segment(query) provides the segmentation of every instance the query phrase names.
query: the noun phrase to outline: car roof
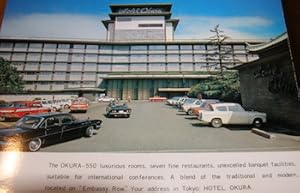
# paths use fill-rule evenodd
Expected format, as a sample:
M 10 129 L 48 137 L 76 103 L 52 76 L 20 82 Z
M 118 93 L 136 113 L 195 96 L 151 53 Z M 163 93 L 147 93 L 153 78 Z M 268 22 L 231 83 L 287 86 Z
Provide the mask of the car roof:
M 217 107 L 218 106 L 228 106 L 241 105 L 238 103 L 232 103 L 228 102 L 224 103 L 225 102 L 221 103 L 215 103 L 210 105 L 215 106 Z
M 50 112 L 52 113 L 46 113 L 31 115 L 27 115 L 25 116 L 32 117 L 36 117 L 45 118 L 57 115 L 71 115 L 68 113 L 54 112 Z

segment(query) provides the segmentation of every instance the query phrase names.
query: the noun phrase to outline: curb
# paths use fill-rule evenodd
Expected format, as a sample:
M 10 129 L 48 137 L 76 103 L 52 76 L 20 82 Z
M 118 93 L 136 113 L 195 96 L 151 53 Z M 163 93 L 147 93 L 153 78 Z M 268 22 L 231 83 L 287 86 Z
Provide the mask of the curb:
M 252 127 L 251 132 L 266 138 L 271 139 L 275 138 L 276 136 L 265 131 L 261 130 L 257 128 L 253 128 Z

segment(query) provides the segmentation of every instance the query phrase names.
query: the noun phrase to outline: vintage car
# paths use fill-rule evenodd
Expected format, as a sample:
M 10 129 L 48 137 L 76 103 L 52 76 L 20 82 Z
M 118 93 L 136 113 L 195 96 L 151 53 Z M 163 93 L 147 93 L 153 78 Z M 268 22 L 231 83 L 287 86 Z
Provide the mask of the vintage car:
M 106 111 L 106 116 L 109 117 L 124 117 L 129 118 L 132 110 L 128 107 L 126 103 L 122 104 L 119 104 L 111 103 L 107 106 Z
M 186 112 L 187 115 L 193 115 L 193 109 L 197 109 L 197 117 L 198 115 L 198 111 L 202 109 L 205 109 L 208 104 L 211 104 L 220 102 L 219 100 L 213 99 L 203 99 L 199 100 L 200 99 L 196 100 L 192 103 L 184 104 L 182 107 L 183 111 Z
M 111 102 L 116 101 L 116 99 L 112 97 L 106 96 L 102 96 L 98 98 L 98 102 Z
M 183 106 L 186 106 L 194 103 L 199 100 L 195 98 L 187 98 L 187 99 L 182 102 L 182 103 L 178 105 L 180 111 L 184 111 Z
M 199 120 L 205 122 L 210 123 L 213 127 L 217 128 L 222 126 L 224 124 L 232 124 L 245 125 L 249 125 L 253 124 L 254 126 L 259 128 L 260 127 L 265 123 L 266 123 L 266 113 L 257 112 L 253 111 L 245 111 L 243 107 L 240 104 L 236 103 L 217 103 L 213 104 L 210 104 L 210 110 L 200 112 L 198 118 Z
M 24 116 L 27 115 L 35 114 L 46 113 L 51 111 L 51 109 L 46 107 L 43 107 L 41 103 L 36 101 L 16 101 L 12 102 L 9 102 L 5 104 L 4 103 L 0 109 L 0 121 L 3 121 L 13 119 L 19 119 Z
M 101 120 L 78 120 L 74 118 L 71 114 L 67 113 L 46 113 L 48 114 L 33 115 L 29 115 L 25 116 L 18 121 L 17 121 L 15 125 L 9 128 L 0 130 L 0 146 L 1 150 L 25 150 L 33 152 L 38 151 L 46 142 L 50 142 L 60 141 L 69 137 L 73 137 L 78 135 L 81 136 L 91 137 L 94 133 L 94 130 L 100 129 L 102 122 Z
M 89 105 L 89 103 L 87 99 L 85 98 L 79 98 L 74 100 L 73 100 L 71 105 L 69 109 L 70 109 L 70 112 L 82 112 L 86 113 L 88 109 Z
M 44 100 L 36 100 L 34 101 L 39 102 L 43 105 L 42 106 L 46 108 L 50 108 L 52 112 L 62 111 L 62 109 L 61 105 L 60 105 L 54 102 L 56 101 L 52 100 L 42 99 Z
M 175 105 L 176 101 L 179 100 L 180 97 L 179 96 L 175 96 L 175 97 L 170 98 L 172 99 L 167 99 L 166 102 L 167 105 Z

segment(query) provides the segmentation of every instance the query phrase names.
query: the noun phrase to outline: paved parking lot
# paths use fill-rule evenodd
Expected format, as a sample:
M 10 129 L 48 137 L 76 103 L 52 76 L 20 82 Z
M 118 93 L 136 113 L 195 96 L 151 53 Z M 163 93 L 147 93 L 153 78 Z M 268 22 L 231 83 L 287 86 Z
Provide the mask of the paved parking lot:
M 255 134 L 251 132 L 251 126 L 234 126 L 215 128 L 201 124 L 198 120 L 186 115 L 174 108 L 161 103 L 151 103 L 147 101 L 136 101 L 129 104 L 133 110 L 132 115 L 129 119 L 125 118 L 106 118 L 104 114 L 107 103 L 93 103 L 87 113 L 74 113 L 75 116 L 81 119 L 90 117 L 91 119 L 95 118 L 103 120 L 103 127 L 91 138 L 80 138 L 44 147 L 39 151 L 50 152 L 193 152 L 254 151 L 277 151 L 300 150 L 300 137 L 276 133 L 274 139 L 267 139 Z M 3 124 L 12 124 L 10 123 L 0 123 Z

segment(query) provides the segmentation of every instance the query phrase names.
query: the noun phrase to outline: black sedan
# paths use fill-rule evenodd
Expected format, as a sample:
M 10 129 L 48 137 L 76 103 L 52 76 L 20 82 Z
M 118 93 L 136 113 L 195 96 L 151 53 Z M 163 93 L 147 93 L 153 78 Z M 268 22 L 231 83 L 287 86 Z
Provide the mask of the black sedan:
M 129 118 L 132 110 L 128 107 L 126 103 L 122 104 L 118 104 L 112 103 L 108 105 L 106 109 L 106 116 L 109 117 L 124 117 Z
M 34 152 L 39 150 L 43 144 L 47 141 L 59 141 L 63 139 L 77 135 L 85 136 L 90 137 L 94 134 L 94 130 L 100 129 L 102 122 L 101 120 L 78 120 L 74 118 L 71 114 L 67 113 L 47 113 L 49 114 L 29 115 L 25 116 L 16 122 L 15 126 L 5 129 L 0 129 L 0 146 L 1 150 L 17 150 L 24 149 L 28 151 Z

